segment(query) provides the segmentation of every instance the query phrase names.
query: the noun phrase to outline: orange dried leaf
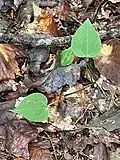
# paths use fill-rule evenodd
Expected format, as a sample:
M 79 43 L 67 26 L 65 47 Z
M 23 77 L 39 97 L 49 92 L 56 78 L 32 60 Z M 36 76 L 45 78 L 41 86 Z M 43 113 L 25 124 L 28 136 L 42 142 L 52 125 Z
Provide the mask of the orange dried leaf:
M 15 48 L 8 44 L 0 44 L 0 81 L 5 80 L 11 79 L 15 79 L 15 74 L 18 75 L 20 75 L 20 69 L 19 69 L 17 61 L 16 62 L 15 57 L 17 53 L 17 52 L 16 48 Z
M 38 18 L 37 32 L 39 33 L 50 34 L 54 36 L 58 36 L 58 28 L 56 23 L 52 15 L 49 11 L 41 9 L 40 16 Z
M 120 40 L 116 38 L 110 40 L 106 42 L 105 41 L 104 47 L 105 45 L 105 55 L 103 56 L 98 56 L 94 59 L 95 65 L 103 76 L 110 80 L 114 84 L 120 86 Z

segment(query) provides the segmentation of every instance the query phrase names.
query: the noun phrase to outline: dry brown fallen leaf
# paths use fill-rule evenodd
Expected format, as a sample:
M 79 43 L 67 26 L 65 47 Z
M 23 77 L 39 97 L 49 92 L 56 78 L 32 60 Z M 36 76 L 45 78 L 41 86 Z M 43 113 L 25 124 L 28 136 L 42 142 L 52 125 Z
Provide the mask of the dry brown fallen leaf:
M 26 158 L 25 159 L 25 160 L 29 159 L 28 144 L 31 140 L 35 140 L 37 136 L 40 131 L 40 130 L 38 131 L 36 127 L 24 120 L 19 120 L 15 119 L 17 120 L 9 120 L 4 124 L 6 125 L 1 124 L 0 127 L 1 128 L 0 133 L 1 138 L 2 136 L 4 147 L 3 149 L 7 149 L 8 152 L 16 157 Z
M 0 44 L 0 81 L 12 79 L 15 79 L 15 75 L 20 75 L 20 69 L 19 69 L 17 61 L 15 59 L 16 55 L 18 54 L 17 49 L 12 46 L 9 44 Z
M 58 36 L 58 27 L 54 19 L 52 14 L 50 13 L 51 12 L 45 9 L 41 9 L 40 14 L 38 17 L 37 22 L 38 20 L 38 24 L 36 28 L 36 29 L 38 33 L 50 34 L 54 36 Z
M 29 145 L 30 159 L 35 160 L 52 160 L 52 156 L 50 151 L 47 149 L 43 149 L 38 146 L 35 146 L 31 144 L 29 144 Z
M 94 59 L 95 65 L 103 76 L 110 80 L 113 84 L 120 86 L 120 40 L 116 38 L 115 38 L 113 39 L 112 39 L 108 41 L 106 41 L 103 45 L 103 47 L 101 51 L 104 55 L 104 57 L 102 54 L 98 56 Z

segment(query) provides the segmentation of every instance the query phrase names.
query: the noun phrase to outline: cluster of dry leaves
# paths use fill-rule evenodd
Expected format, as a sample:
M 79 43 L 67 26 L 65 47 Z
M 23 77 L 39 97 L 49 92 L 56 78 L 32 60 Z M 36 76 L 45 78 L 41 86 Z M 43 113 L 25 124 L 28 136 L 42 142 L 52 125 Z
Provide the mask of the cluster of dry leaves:
M 54 156 L 56 160 L 62 159 L 64 160 L 81 159 L 85 160 L 90 159 L 100 160 L 107 159 L 109 152 L 110 160 L 112 160 L 113 155 L 112 154 L 112 147 L 114 151 L 115 149 L 115 154 L 117 154 L 114 144 L 119 145 L 120 143 L 120 136 L 118 131 L 117 134 L 115 134 L 107 131 L 101 127 L 88 127 L 86 126 L 90 120 L 96 117 L 99 117 L 100 108 L 95 106 L 92 100 L 96 97 L 97 93 L 102 94 L 101 92 L 94 92 L 89 85 L 86 89 L 82 84 L 78 84 L 72 87 L 70 87 L 68 91 L 63 93 L 61 97 L 51 93 L 49 98 L 51 115 L 50 119 L 50 123 L 39 123 L 34 124 L 19 117 L 14 115 L 7 110 L 12 109 L 15 104 L 15 99 L 19 97 L 27 94 L 28 88 L 24 87 L 19 84 L 16 92 L 8 92 L 4 94 L 3 93 L 5 102 L 0 102 L 0 107 L 2 111 L 0 113 L 0 139 L 1 137 L 0 143 L 2 144 L 0 147 L 0 158 L 4 156 L 4 160 L 9 157 L 15 160 L 24 160 L 28 159 L 37 160 L 52 160 Z M 80 16 L 78 13 L 78 20 L 74 16 L 73 11 L 70 10 L 73 6 L 66 1 L 68 0 L 63 0 L 55 11 L 50 9 L 42 9 L 34 4 L 34 8 L 35 20 L 27 27 L 33 26 L 35 33 L 49 34 L 53 36 L 57 36 L 61 35 L 61 31 L 59 25 L 60 21 L 68 21 L 66 20 L 69 16 L 70 12 L 72 12 L 73 19 L 78 23 Z M 23 76 L 22 74 L 27 70 L 25 64 L 25 60 L 27 56 L 28 48 L 23 47 L 11 44 L 1 43 L 0 46 L 0 85 L 4 82 L 8 83 L 9 80 L 15 80 L 18 78 Z M 110 81 L 113 86 L 118 87 L 120 86 L 120 40 L 117 38 L 112 38 L 108 40 L 103 42 L 102 48 L 100 54 L 94 59 L 95 67 L 97 67 L 101 75 L 106 79 Z M 86 4 L 87 10 L 94 0 L 82 0 L 80 4 Z M 109 2 L 116 3 L 120 2 L 119 0 L 109 0 Z M 89 91 L 92 90 L 94 93 L 93 97 L 90 96 L 88 95 L 93 93 Z M 96 1 L 94 5 L 100 4 L 100 1 Z M 78 2 L 73 2 L 72 1 L 72 5 L 75 3 L 75 7 Z M 5 157 L 2 152 L 6 151 Z M 59 17 L 57 22 L 55 16 Z M 103 97 L 100 99 L 95 100 L 95 101 L 103 99 Z M 101 101 L 97 105 L 103 103 Z M 84 18 L 83 19 L 87 17 L 83 14 Z M 118 153 L 120 150 L 118 147 Z M 118 126 L 113 128 L 116 129 Z M 7 153 L 9 155 L 6 157 Z M 64 29 L 66 28 L 62 26 Z M 52 100 L 50 99 L 52 96 Z
M 0 44 L 0 77 L 0 81 L 3 81 L 13 79 L 13 80 L 17 77 L 15 76 L 20 76 L 21 73 L 19 65 L 17 61 L 17 59 L 19 59 L 22 57 L 26 56 L 26 53 L 24 49 L 18 48 L 18 46 L 14 46 L 10 44 Z M 35 15 L 35 19 L 32 24 L 29 25 L 33 25 L 35 24 L 34 28 L 35 32 L 36 33 L 49 34 L 54 36 L 58 36 L 59 35 L 59 31 L 58 26 L 54 19 L 51 11 L 47 9 L 42 9 L 38 7 L 33 3 L 34 12 Z M 70 7 L 69 3 L 66 2 L 68 1 L 63 1 L 61 4 L 60 9 L 61 7 L 59 14 L 60 19 L 64 19 L 65 17 L 68 13 L 70 9 Z M 37 10 L 37 14 L 36 12 Z

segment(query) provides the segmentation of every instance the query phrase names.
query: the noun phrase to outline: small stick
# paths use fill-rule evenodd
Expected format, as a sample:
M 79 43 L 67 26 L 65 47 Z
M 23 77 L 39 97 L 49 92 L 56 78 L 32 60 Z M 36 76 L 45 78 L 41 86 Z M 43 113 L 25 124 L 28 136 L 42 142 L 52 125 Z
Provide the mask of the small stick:
M 75 121 L 74 125 L 75 125 L 80 121 L 78 120 L 82 119 L 85 114 L 87 110 L 86 108 L 84 112 L 80 117 L 77 117 L 79 118 Z
M 55 158 L 55 160 L 58 160 L 57 157 L 54 145 L 53 146 L 52 140 L 48 133 L 46 131 L 45 133 L 49 139 L 52 146 Z
M 70 93 L 64 95 L 64 97 L 66 97 L 73 94 L 80 92 L 88 87 L 92 85 L 93 84 L 90 84 L 81 89 Z M 55 100 L 55 101 L 47 105 L 50 106 L 56 103 L 63 101 L 64 100 Z

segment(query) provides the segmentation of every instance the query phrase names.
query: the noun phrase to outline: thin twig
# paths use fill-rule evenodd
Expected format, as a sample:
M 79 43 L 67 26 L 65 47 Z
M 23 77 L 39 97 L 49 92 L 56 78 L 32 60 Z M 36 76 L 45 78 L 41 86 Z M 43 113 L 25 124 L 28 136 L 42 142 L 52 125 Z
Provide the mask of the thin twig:
M 87 157 L 88 160 L 91 160 L 91 158 L 87 155 L 81 151 L 78 153 L 85 157 Z
M 74 20 L 79 24 L 81 25 L 82 23 L 74 17 L 70 15 L 67 15 Z
M 89 84 L 84 87 L 83 88 L 78 90 L 64 95 L 64 97 L 66 97 L 72 94 L 74 94 L 80 92 L 89 87 L 94 84 L 92 83 L 90 84 Z
M 77 151 L 76 155 L 73 160 L 78 160 L 79 153 Z
M 46 131 L 45 133 L 49 139 L 52 146 L 55 158 L 55 160 L 58 160 L 57 157 L 54 145 L 53 146 L 52 140 L 48 133 Z
M 87 109 L 85 109 L 84 113 L 79 117 L 78 118 L 75 122 L 74 125 L 76 125 L 80 120 L 80 118 L 81 120 L 87 111 Z
M 92 85 L 93 84 L 90 84 L 86 86 L 81 89 L 78 90 L 64 95 L 64 97 L 66 97 L 73 94 L 80 92 L 88 87 Z M 50 106 L 56 103 L 63 101 L 64 100 L 55 100 L 55 101 L 47 105 Z

